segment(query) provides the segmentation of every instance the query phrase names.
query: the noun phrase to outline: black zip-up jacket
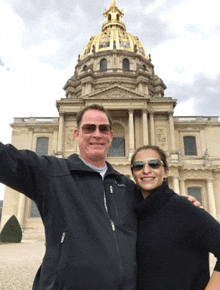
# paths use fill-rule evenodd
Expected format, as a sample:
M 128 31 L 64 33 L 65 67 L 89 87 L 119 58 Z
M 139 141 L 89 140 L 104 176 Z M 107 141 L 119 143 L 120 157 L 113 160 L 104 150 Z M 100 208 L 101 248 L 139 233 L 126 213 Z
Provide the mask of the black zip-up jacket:
M 142 200 L 136 207 L 138 218 L 137 259 L 138 268 L 137 273 L 137 290 L 204 290 L 209 280 L 209 252 L 213 253 L 217 258 L 217 262 L 214 271 L 220 271 L 220 224 L 208 213 L 203 209 L 195 207 L 187 198 L 178 195 L 172 190 L 170 190 L 166 182 L 159 187 L 151 191 L 148 197 Z
M 46 252 L 41 266 L 38 271 L 34 281 L 33 290 L 131 290 L 136 288 L 136 219 L 133 210 L 135 199 L 135 185 L 131 180 L 114 170 L 110 164 L 103 181 L 99 174 L 84 164 L 76 154 L 71 155 L 67 160 L 49 156 L 40 157 L 30 150 L 18 150 L 11 145 L 4 145 L 0 142 L 0 182 L 24 194 L 36 202 L 45 227 L 46 243 Z M 106 211 L 104 204 L 104 191 L 106 196 L 108 211 Z

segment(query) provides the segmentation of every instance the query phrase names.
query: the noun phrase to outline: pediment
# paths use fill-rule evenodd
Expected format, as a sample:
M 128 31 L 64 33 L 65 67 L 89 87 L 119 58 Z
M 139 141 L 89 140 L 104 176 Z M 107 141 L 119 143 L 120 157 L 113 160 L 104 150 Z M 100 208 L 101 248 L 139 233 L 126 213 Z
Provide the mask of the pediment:
M 150 97 L 145 95 L 138 92 L 135 92 L 119 85 L 112 85 L 114 86 L 110 86 L 106 89 L 90 94 L 85 97 L 82 98 L 85 99 L 102 99 L 100 100 L 109 99 L 124 99 L 122 100 L 131 99 L 149 99 Z

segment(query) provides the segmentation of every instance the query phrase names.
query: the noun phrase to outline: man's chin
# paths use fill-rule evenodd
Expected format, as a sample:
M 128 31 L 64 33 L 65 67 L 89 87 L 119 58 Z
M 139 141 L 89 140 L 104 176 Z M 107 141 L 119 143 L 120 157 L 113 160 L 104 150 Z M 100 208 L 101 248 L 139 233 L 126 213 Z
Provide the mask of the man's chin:
M 101 151 L 101 152 L 98 150 L 92 150 L 94 151 L 90 152 L 90 156 L 91 156 L 93 160 L 100 161 L 105 159 L 106 157 L 106 152 Z
M 105 154 L 98 154 L 96 155 L 92 155 L 92 159 L 95 161 L 100 161 L 105 160 L 106 156 Z

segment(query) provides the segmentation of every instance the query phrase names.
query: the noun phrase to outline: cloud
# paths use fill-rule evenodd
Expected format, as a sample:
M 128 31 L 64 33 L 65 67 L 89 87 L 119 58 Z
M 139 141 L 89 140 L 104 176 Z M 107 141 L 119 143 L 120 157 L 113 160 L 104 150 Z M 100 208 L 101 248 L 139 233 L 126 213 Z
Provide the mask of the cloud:
M 186 0 L 175 1 L 171 0 L 151 0 L 147 1 L 143 0 L 128 1 L 124 0 L 115 0 L 120 10 L 124 6 L 124 22 L 129 32 L 138 37 L 146 49 L 147 53 L 151 54 L 157 75 L 162 78 L 167 86 L 166 96 L 176 98 L 180 104 L 193 98 L 195 102 L 190 103 L 198 114 L 210 114 L 205 99 L 208 98 L 214 104 L 213 115 L 217 112 L 219 86 L 217 80 L 220 60 L 219 47 L 220 39 L 219 32 L 220 28 L 218 10 L 219 0 L 210 0 L 210 6 L 198 0 Z M 3 70 L 3 61 L 13 69 L 14 77 L 9 79 L 18 85 L 21 92 L 34 83 L 34 91 L 39 93 L 32 94 L 34 100 L 40 94 L 50 95 L 51 100 L 58 99 L 64 95 L 55 97 L 55 88 L 52 94 L 46 88 L 46 81 L 41 76 L 52 80 L 57 79 L 57 71 L 65 72 L 66 77 L 61 85 L 61 89 L 67 79 L 73 74 L 78 55 L 91 37 L 99 33 L 104 22 L 103 12 L 105 8 L 109 8 L 111 1 L 107 0 L 88 1 L 56 0 L 51 1 L 31 0 L 25 2 L 21 0 L 6 0 L 12 5 L 0 10 L 0 25 L 3 32 L 3 44 L 0 48 L 1 61 L 0 66 Z M 15 69 L 20 73 L 19 81 L 15 81 L 16 76 Z M 56 69 L 55 78 L 52 69 Z M 10 93 L 16 95 L 16 90 Z M 24 83 L 22 88 L 19 84 Z M 30 113 L 34 113 L 31 108 Z
M 22 44 L 23 48 L 30 49 L 38 51 L 38 57 L 40 61 L 51 65 L 57 69 L 63 69 L 69 65 L 78 55 L 89 40 L 91 36 L 93 36 L 100 32 L 104 20 L 103 13 L 105 8 L 109 8 L 111 3 L 110 0 L 101 1 L 103 0 L 93 1 L 83 0 L 74 2 L 69 0 L 63 1 L 52 1 L 30 0 L 24 5 L 22 0 L 14 1 L 10 0 L 12 9 L 23 21 L 24 29 L 22 36 Z M 148 49 L 152 49 L 161 43 L 163 43 L 176 36 L 168 30 L 168 23 L 160 18 L 161 13 L 171 7 L 175 6 L 171 0 L 165 2 L 159 0 L 159 6 L 152 0 L 147 2 L 144 0 L 137 0 L 131 3 L 124 1 L 115 1 L 119 8 L 125 6 L 124 12 L 125 14 L 124 21 L 127 26 L 127 31 L 138 37 L 145 47 L 146 44 Z
M 71 62 L 76 59 L 78 55 L 89 40 L 91 36 L 98 33 L 101 27 L 100 23 L 104 23 L 104 18 L 102 14 L 104 10 L 103 6 L 101 5 L 102 1 L 95 2 L 87 1 L 76 1 L 75 2 L 69 0 L 65 1 L 36 1 L 30 0 L 24 5 L 22 4 L 23 0 L 19 0 L 11 3 L 13 10 L 23 21 L 24 28 L 22 40 L 22 46 L 35 52 L 37 51 L 40 61 L 51 65 L 57 69 L 62 69 L 68 67 Z
M 138 37 L 144 46 L 146 46 L 147 51 L 152 50 L 157 46 L 166 42 L 167 41 L 176 37 L 176 35 L 171 32 L 169 28 L 169 22 L 165 19 L 164 21 L 161 16 L 168 8 L 176 5 L 176 3 L 172 1 L 168 1 L 165 3 L 162 1 L 155 2 L 154 0 L 146 2 L 147 1 L 135 1 L 135 3 L 126 4 L 125 25 L 127 22 L 131 24 L 130 25 L 127 30 L 131 33 Z
M 219 83 L 220 75 L 220 71 L 219 74 L 215 76 L 215 78 L 208 77 L 204 74 L 200 73 L 195 76 L 195 79 L 192 84 L 181 84 L 178 82 L 169 82 L 167 85 L 169 89 L 169 96 L 176 96 L 178 100 L 179 105 L 183 104 L 186 102 L 190 102 L 187 104 L 191 104 L 193 110 L 195 115 L 200 115 L 207 116 L 211 115 L 218 116 L 220 115 L 220 81 Z M 187 110 L 187 115 L 190 115 L 190 111 Z M 190 101 L 193 100 L 193 102 Z
M 193 98 L 191 98 L 181 103 L 177 102 L 177 106 L 175 107 L 174 114 L 176 116 L 193 116 L 195 115 L 194 106 L 194 102 L 195 102 Z
M 5 64 L 4 63 L 1 58 L 0 56 L 0 66 L 3 66 L 3 68 Z

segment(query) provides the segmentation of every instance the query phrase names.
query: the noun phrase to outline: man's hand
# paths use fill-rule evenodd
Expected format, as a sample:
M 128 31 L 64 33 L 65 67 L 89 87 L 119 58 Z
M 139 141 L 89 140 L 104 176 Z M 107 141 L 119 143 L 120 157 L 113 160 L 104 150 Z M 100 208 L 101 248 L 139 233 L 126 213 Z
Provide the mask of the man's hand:
M 199 201 L 197 201 L 195 197 L 188 195 L 187 196 L 188 200 L 192 202 L 196 207 L 203 208 L 201 205 Z

